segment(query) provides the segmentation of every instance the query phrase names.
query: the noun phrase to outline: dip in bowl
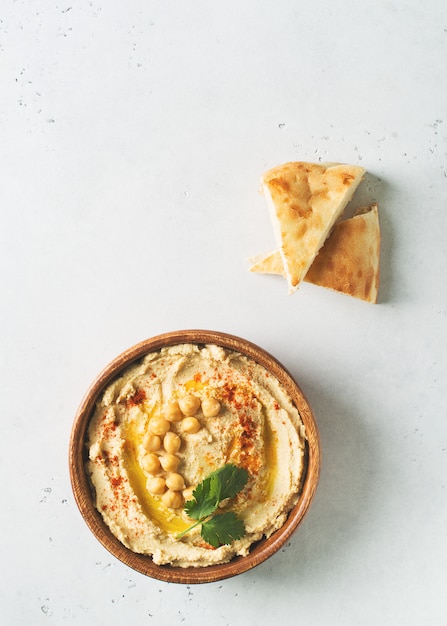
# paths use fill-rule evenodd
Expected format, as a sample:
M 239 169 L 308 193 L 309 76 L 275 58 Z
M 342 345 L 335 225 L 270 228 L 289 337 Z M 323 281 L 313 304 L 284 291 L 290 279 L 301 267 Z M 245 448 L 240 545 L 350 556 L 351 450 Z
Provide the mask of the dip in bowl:
M 70 468 L 73 490 L 79 509 L 93 533 L 112 554 L 137 571 L 161 580 L 184 583 L 211 582 L 244 572 L 265 560 L 284 544 L 303 518 L 317 487 L 320 460 L 317 428 L 311 411 L 298 386 L 276 359 L 254 344 L 234 336 L 213 331 L 187 330 L 168 333 L 142 342 L 119 356 L 99 375 L 85 396 L 74 421 L 70 445 Z M 209 476 L 223 467 L 245 472 L 246 480 L 234 497 L 225 498 L 214 511 L 197 524 L 185 511 L 189 500 L 198 505 Z M 244 528 L 232 538 L 210 540 L 203 529 L 222 519 L 221 514 L 233 515 Z

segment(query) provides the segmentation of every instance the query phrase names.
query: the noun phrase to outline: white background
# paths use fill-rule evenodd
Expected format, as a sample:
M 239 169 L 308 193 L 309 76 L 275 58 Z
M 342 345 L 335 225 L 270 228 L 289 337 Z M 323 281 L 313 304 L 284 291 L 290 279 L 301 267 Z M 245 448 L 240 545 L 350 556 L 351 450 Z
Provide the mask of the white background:
M 447 9 L 444 0 L 307 1 L 277 0 L 157 0 L 2 0 L 0 4 L 1 411 L 1 541 L 0 622 L 5 625 L 76 624 L 232 625 L 263 624 L 435 626 L 446 623 L 447 553 L 446 285 L 447 95 Z M 313 407 L 320 429 L 323 459 L 321 481 L 313 506 L 286 548 L 247 574 L 223 582 L 189 587 L 159 582 L 132 571 L 106 552 L 86 528 L 72 496 L 67 465 L 68 442 L 73 416 L 90 382 L 113 357 L 144 338 L 183 327 L 221 330 L 247 338 L 271 352 L 291 371 Z M 378 200 L 382 232 L 380 304 L 372 305 L 307 284 L 290 297 L 282 278 L 249 274 L 249 258 L 274 246 L 266 204 L 258 189 L 261 172 L 288 160 L 337 161 L 363 165 L 369 173 L 355 197 L 356 204 Z

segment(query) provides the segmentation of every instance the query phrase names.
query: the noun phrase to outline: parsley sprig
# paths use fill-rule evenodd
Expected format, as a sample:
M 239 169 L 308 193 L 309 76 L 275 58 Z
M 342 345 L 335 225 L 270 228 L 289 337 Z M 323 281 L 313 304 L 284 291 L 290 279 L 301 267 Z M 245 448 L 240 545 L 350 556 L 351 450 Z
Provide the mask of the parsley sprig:
M 236 496 L 244 487 L 248 480 L 248 473 L 244 468 L 228 463 L 208 475 L 194 490 L 192 499 L 186 501 L 184 509 L 188 516 L 197 521 L 188 528 L 177 535 L 178 540 L 201 523 L 201 536 L 207 543 L 216 548 L 222 545 L 229 544 L 234 540 L 241 538 L 245 533 L 245 527 L 243 521 L 233 512 L 215 513 L 220 503 L 228 498 Z

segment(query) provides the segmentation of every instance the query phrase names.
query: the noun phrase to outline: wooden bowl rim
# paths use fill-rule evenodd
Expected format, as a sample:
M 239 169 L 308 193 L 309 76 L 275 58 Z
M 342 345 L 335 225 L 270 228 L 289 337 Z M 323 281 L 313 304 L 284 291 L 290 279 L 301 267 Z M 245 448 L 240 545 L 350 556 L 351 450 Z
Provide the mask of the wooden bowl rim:
M 246 572 L 266 560 L 283 546 L 300 523 L 309 508 L 318 484 L 320 469 L 320 449 L 318 429 L 311 409 L 300 388 L 285 367 L 272 355 L 252 342 L 234 335 L 218 331 L 191 329 L 163 333 L 142 341 L 124 351 L 107 365 L 94 380 L 86 392 L 76 413 L 71 432 L 69 446 L 69 473 L 74 497 L 81 514 L 91 531 L 104 547 L 119 560 L 138 572 L 161 581 L 188 584 L 214 582 Z M 299 501 L 290 512 L 284 525 L 267 539 L 263 539 L 251 548 L 247 556 L 234 558 L 228 563 L 203 567 L 192 567 L 186 568 L 154 564 L 150 556 L 135 553 L 128 549 L 112 534 L 94 505 L 85 467 L 86 453 L 85 436 L 90 419 L 99 395 L 111 381 L 119 376 L 127 367 L 147 354 L 165 347 L 182 343 L 201 344 L 215 344 L 250 357 L 277 378 L 289 393 L 298 409 L 306 429 L 307 441 L 307 466 Z

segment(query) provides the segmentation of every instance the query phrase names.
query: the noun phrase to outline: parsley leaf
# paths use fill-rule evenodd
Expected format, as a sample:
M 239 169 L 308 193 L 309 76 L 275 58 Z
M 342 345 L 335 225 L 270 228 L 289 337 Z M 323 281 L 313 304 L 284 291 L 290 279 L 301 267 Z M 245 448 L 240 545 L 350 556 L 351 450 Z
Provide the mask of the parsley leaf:
M 213 484 L 212 486 L 218 496 L 219 501 L 236 496 L 243 488 L 246 484 L 248 479 L 248 472 L 243 468 L 238 467 L 233 464 L 227 464 L 214 472 L 210 476 Z
M 245 469 L 229 463 L 209 474 L 196 488 L 193 493 L 193 498 L 185 503 L 184 509 L 190 518 L 197 520 L 204 518 L 212 514 L 217 508 L 220 502 L 227 498 L 233 497 L 239 493 L 245 485 L 248 479 L 248 474 Z
M 241 538 L 245 533 L 245 529 L 244 522 L 233 512 L 230 511 L 225 513 L 215 515 L 202 524 L 201 534 L 204 540 L 211 545 L 216 548 L 224 544 L 229 544 L 234 540 Z
M 218 495 L 211 490 L 211 480 L 209 476 L 197 486 L 193 493 L 193 499 L 187 500 L 184 506 L 184 510 L 191 519 L 199 520 L 208 516 L 214 512 L 218 506 L 219 502 Z
M 235 496 L 243 489 L 248 480 L 248 472 L 243 468 L 238 467 L 234 464 L 228 463 L 210 474 L 197 486 L 193 493 L 193 498 L 187 501 L 184 506 L 184 510 L 191 519 L 198 520 L 191 526 L 177 535 L 178 540 L 197 525 L 202 524 L 201 534 L 204 539 L 214 547 L 230 543 L 234 539 L 239 538 L 245 534 L 245 528 L 243 522 L 233 513 L 228 512 L 214 515 L 219 505 L 222 501 Z

